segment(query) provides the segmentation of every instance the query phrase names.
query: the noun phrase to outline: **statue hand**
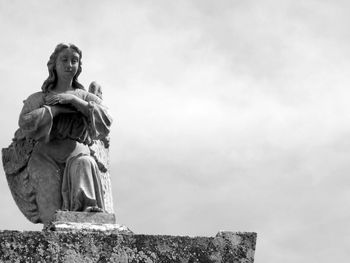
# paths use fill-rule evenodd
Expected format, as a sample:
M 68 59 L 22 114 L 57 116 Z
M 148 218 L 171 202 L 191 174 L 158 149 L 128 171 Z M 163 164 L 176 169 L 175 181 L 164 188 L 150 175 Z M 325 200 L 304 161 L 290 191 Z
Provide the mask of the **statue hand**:
M 75 95 L 71 94 L 63 93 L 61 94 L 50 94 L 45 97 L 45 101 L 47 105 L 65 104 L 71 104 L 71 102 L 75 99 Z

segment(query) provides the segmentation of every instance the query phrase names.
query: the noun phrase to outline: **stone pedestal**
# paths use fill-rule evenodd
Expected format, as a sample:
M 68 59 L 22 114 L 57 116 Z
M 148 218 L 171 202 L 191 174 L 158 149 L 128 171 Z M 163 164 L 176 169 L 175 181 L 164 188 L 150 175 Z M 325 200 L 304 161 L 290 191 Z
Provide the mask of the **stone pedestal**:
M 52 221 L 45 225 L 43 230 L 58 231 L 79 231 L 83 230 L 90 231 L 104 231 L 120 233 L 128 234 L 132 233 L 128 228 L 122 225 L 117 224 L 115 214 L 111 213 L 107 213 L 95 212 L 97 213 L 89 212 L 83 212 L 61 211 L 57 211 L 54 215 Z
M 248 233 L 220 232 L 214 237 L 161 236 L 125 234 L 96 231 L 84 231 L 53 231 L 31 232 L 7 231 L 0 231 L 0 262 L 97 262 L 134 263 L 141 262 L 145 263 L 160 262 L 165 263 L 169 262 L 186 263 L 200 262 L 201 263 L 216 263 L 220 262 L 235 263 L 250 263 L 254 262 L 254 256 L 256 240 L 256 233 Z

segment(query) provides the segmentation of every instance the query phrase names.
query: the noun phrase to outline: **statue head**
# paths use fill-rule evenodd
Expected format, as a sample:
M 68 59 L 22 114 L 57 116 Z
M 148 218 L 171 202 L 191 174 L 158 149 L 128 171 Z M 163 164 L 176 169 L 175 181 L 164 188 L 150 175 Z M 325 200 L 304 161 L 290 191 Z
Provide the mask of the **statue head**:
M 100 84 L 99 84 L 95 81 L 94 81 L 89 85 L 89 89 L 88 91 L 93 94 L 97 96 L 101 99 L 102 99 L 102 88 Z
M 66 44 L 62 43 L 57 45 L 54 51 L 51 55 L 47 64 L 48 68 L 49 74 L 48 78 L 45 80 L 42 86 L 42 92 L 46 92 L 51 89 L 54 88 L 57 82 L 56 61 L 58 57 L 58 56 L 63 50 L 68 49 L 68 48 L 73 50 L 79 54 L 79 65 L 77 73 L 74 75 L 72 83 L 72 88 L 77 89 L 84 89 L 83 85 L 78 82 L 78 77 L 82 70 L 82 66 L 81 68 L 82 62 L 82 51 L 76 46 L 72 44 Z

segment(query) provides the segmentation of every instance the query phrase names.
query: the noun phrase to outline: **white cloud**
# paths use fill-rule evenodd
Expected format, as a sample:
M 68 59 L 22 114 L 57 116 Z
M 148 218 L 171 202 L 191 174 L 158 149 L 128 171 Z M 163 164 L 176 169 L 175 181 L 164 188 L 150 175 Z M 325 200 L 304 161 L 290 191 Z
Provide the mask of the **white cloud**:
M 316 258 L 320 262 L 328 262 L 335 257 L 341 263 L 347 257 L 345 245 L 349 241 L 348 222 L 349 215 L 344 204 L 348 204 L 349 134 L 348 113 L 349 81 L 347 75 L 349 67 L 347 2 L 332 3 L 324 1 L 278 1 L 266 0 L 258 3 L 251 1 L 156 1 L 144 3 L 129 1 L 106 1 L 102 4 L 75 2 L 62 8 L 61 1 L 8 2 L 0 1 L 0 29 L 7 38 L 0 45 L 2 85 L 7 95 L 0 98 L 0 105 L 4 127 L 0 139 L 3 146 L 7 146 L 16 127 L 22 100 L 31 93 L 37 91 L 47 76 L 46 62 L 55 45 L 62 41 L 75 43 L 83 49 L 83 70 L 81 81 L 86 85 L 93 80 L 100 82 L 104 88 L 105 100 L 116 120 L 112 132 L 112 169 L 115 206 L 119 220 L 137 232 L 158 234 L 213 235 L 220 229 L 258 232 L 257 262 L 299 262 Z M 10 195 L 3 175 L 1 204 L 9 210 L 0 221 L 3 228 L 17 228 L 34 229 L 18 211 Z M 326 244 L 323 240 L 335 241 Z

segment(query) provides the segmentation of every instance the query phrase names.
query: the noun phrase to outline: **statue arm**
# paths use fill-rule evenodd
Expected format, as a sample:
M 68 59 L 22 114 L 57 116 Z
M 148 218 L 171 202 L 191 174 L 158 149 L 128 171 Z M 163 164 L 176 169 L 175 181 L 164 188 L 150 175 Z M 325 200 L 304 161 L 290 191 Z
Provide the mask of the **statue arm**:
M 26 137 L 39 141 L 40 140 L 48 140 L 49 136 L 52 126 L 53 118 L 51 108 L 45 105 L 44 104 L 43 93 L 39 92 L 33 94 L 26 99 L 23 106 L 19 119 L 19 126 L 23 132 Z
M 62 105 L 66 105 L 73 106 L 76 110 L 80 112 L 87 117 L 88 121 L 88 129 L 91 139 L 101 139 L 105 137 L 109 134 L 110 127 L 112 122 L 112 119 L 108 113 L 107 108 L 102 105 L 102 100 L 96 96 L 88 92 L 81 90 L 76 90 L 74 94 L 59 94 L 49 95 L 45 97 L 45 103 L 50 106 Z
M 112 123 L 112 119 L 108 112 L 108 109 L 102 104 L 102 100 L 98 97 L 92 93 L 81 90 L 77 90 L 77 96 L 80 100 L 84 101 L 84 109 L 87 110 L 86 114 L 88 121 L 88 127 L 89 133 L 92 139 L 97 140 L 105 138 L 109 134 L 111 125 Z
M 113 121 L 112 117 L 110 116 L 108 112 L 108 108 L 103 105 L 101 99 L 95 95 L 88 92 L 86 92 L 86 96 L 84 100 L 88 102 L 88 106 L 89 111 L 88 115 L 89 125 L 89 130 L 90 134 L 93 139 L 103 139 L 109 134 L 111 125 Z
M 51 109 L 53 116 L 55 116 L 61 113 L 66 113 L 75 112 L 73 111 L 71 106 L 73 106 L 76 110 L 80 112 L 87 117 L 88 113 L 88 103 L 74 94 L 62 93 L 60 94 L 50 94 L 46 96 L 45 96 L 44 100 L 45 102 Z

